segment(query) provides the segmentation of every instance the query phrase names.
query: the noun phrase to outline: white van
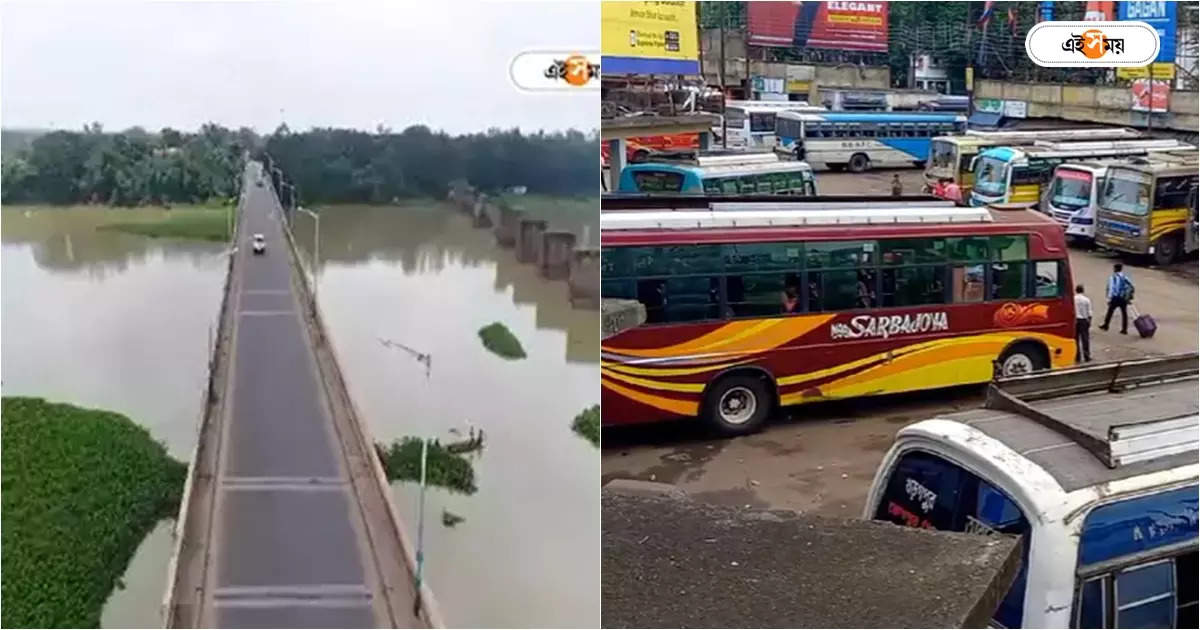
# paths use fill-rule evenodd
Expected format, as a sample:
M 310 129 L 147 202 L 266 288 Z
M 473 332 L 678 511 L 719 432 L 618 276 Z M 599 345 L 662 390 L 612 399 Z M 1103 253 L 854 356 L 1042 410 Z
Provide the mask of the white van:
M 1198 451 L 1197 353 L 1160 358 L 1086 366 L 997 380 L 989 387 L 986 408 L 915 423 L 901 430 L 878 468 L 863 517 L 911 526 L 988 535 L 1011 534 L 1023 536 L 1024 560 L 1017 578 L 994 615 L 994 627 L 1071 628 L 1197 628 L 1197 503 L 1200 468 Z

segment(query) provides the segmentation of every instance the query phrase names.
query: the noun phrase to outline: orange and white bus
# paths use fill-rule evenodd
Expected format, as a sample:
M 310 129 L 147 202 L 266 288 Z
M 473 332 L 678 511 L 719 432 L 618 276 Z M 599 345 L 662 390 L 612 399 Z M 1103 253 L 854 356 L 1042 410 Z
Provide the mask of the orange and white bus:
M 602 298 L 640 301 L 646 312 L 645 323 L 605 339 L 602 345 L 602 423 L 607 426 L 700 416 L 724 434 L 746 433 L 760 426 L 776 406 L 986 382 L 998 371 L 1009 376 L 1074 363 L 1074 312 L 1068 256 L 1062 227 L 1040 213 L 1014 206 L 963 208 L 941 200 L 899 203 L 892 199 L 843 203 L 708 200 L 696 210 L 697 199 L 679 199 L 680 209 L 663 208 L 664 199 L 649 201 L 626 197 L 602 200 Z

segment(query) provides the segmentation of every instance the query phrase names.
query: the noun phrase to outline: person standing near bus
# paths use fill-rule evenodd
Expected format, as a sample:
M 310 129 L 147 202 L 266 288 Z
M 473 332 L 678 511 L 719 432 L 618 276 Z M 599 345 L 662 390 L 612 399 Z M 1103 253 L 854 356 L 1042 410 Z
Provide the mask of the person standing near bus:
M 902 188 L 902 184 L 899 178 L 898 174 L 894 174 L 891 184 L 892 197 L 898 197 L 902 196 L 903 189 Z
M 1113 267 L 1113 272 L 1108 281 L 1106 288 L 1106 294 L 1108 305 L 1104 322 L 1099 328 L 1106 331 L 1108 330 L 1114 311 L 1119 308 L 1121 313 L 1121 334 L 1127 334 L 1128 322 L 1127 306 L 1133 300 L 1134 286 L 1131 280 L 1124 274 L 1122 263 L 1116 263 Z
M 1077 348 L 1075 359 L 1077 363 L 1091 361 L 1090 349 L 1090 326 L 1092 322 L 1093 312 L 1091 300 L 1084 293 L 1084 285 L 1080 284 L 1076 286 L 1076 294 L 1074 298 L 1075 312 L 1075 333 Z

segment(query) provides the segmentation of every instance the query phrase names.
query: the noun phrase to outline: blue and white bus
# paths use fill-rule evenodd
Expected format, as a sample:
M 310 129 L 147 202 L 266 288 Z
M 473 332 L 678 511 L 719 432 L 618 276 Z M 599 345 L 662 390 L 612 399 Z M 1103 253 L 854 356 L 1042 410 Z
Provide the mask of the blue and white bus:
M 874 167 L 923 167 L 928 157 L 932 138 L 965 133 L 967 124 L 965 115 L 950 113 L 921 113 L 899 112 L 845 113 L 781 112 L 776 115 L 776 151 L 818 167 L 822 166 L 835 170 L 846 168 L 853 172 L 861 172 Z

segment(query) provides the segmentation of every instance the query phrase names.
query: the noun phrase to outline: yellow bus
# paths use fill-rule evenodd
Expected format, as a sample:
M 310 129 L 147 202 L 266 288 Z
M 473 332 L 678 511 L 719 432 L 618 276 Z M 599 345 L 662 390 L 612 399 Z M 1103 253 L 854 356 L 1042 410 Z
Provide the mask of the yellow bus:
M 1197 250 L 1197 191 L 1200 162 L 1196 149 L 1190 151 L 1156 154 L 1146 159 L 1110 167 L 1099 195 L 1096 242 L 1103 247 L 1125 253 L 1152 256 L 1157 264 L 1164 265 Z
M 970 200 L 973 206 L 1012 203 L 1036 204 L 1040 201 L 1043 187 L 1050 181 L 1055 167 L 1063 163 L 1112 158 L 1144 156 L 1156 152 L 1189 149 L 1193 146 L 1175 139 L 1143 139 L 1137 140 L 1074 142 L 1038 142 L 1028 147 L 996 147 L 983 151 L 976 159 L 973 167 L 974 179 Z
M 965 135 L 942 136 L 933 138 L 924 174 L 925 180 L 924 192 L 965 205 L 970 195 L 974 179 L 971 167 L 974 159 L 980 152 L 992 147 L 1007 146 L 1029 146 L 1038 141 L 1060 141 L 1132 140 L 1144 137 L 1140 132 L 1127 128 L 1073 128 L 1063 129 L 1016 131 L 986 131 L 968 130 Z

